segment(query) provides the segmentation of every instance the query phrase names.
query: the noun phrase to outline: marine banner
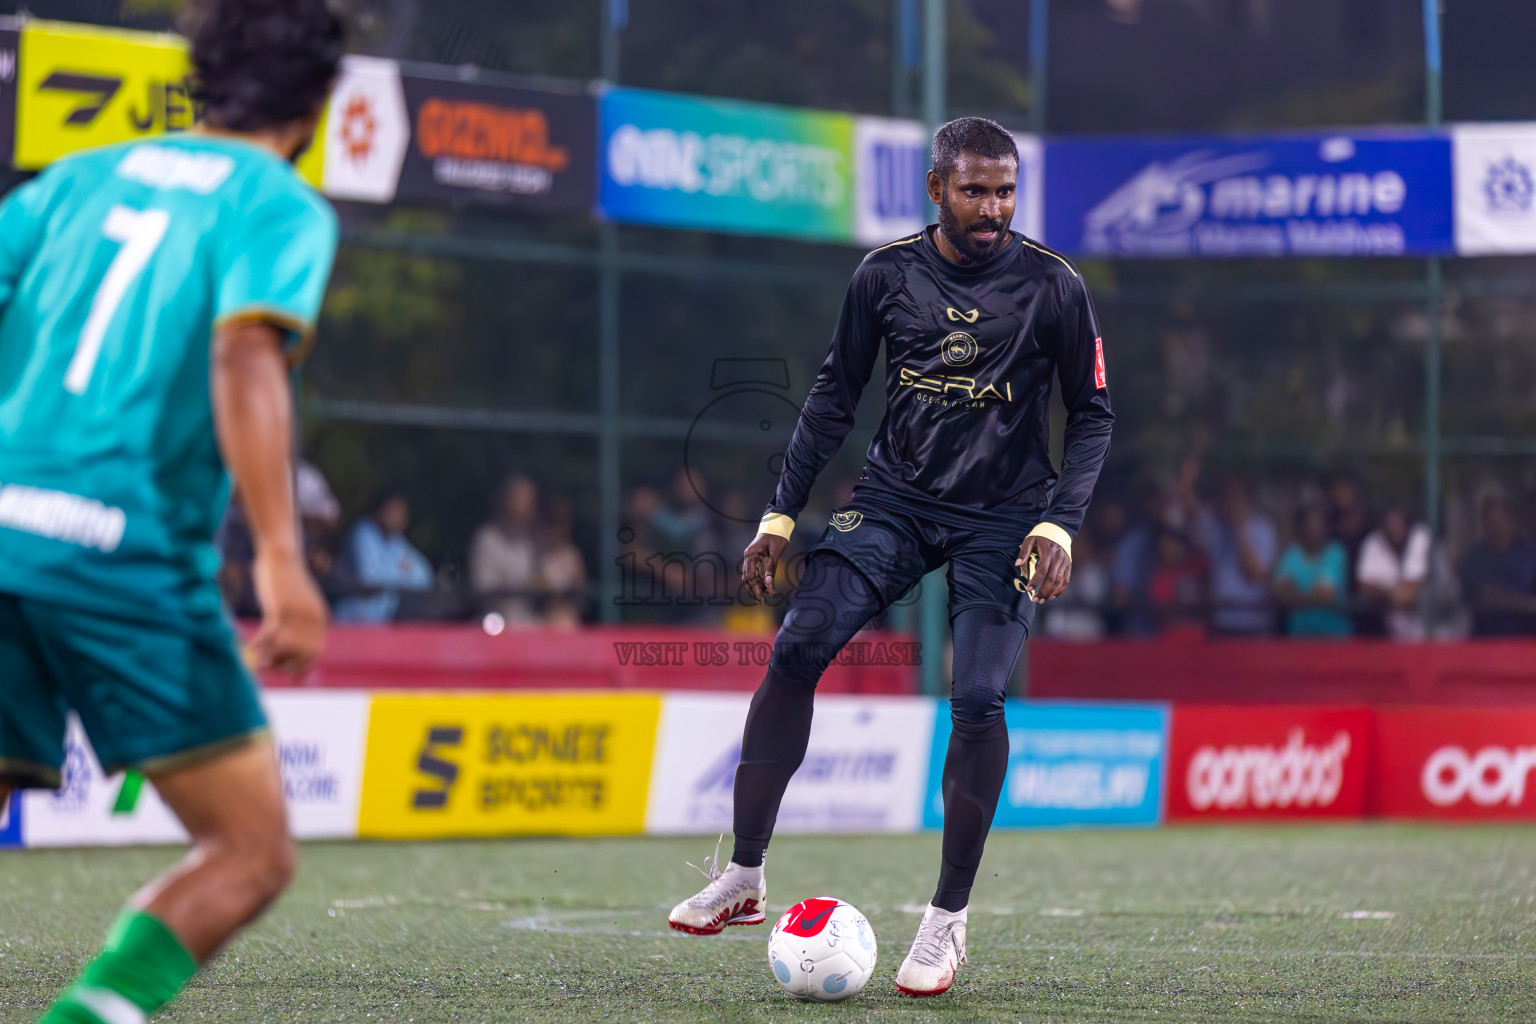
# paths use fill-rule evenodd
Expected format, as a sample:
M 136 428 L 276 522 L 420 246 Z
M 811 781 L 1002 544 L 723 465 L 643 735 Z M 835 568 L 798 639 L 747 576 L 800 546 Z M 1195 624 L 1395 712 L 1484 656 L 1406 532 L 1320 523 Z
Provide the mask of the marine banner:
M 502 835 L 611 835 L 640 833 L 645 821 L 646 799 L 661 699 L 655 695 L 598 694 L 590 695 L 379 695 L 373 699 L 369 725 L 359 832 L 369 838 L 419 838 Z
M 853 237 L 854 117 L 844 114 L 619 88 L 604 95 L 600 105 L 602 174 L 599 205 L 612 219 L 665 226 L 849 242 Z
M 921 697 L 866 697 L 823 695 L 818 697 L 808 750 L 783 797 L 775 826 L 779 833 L 906 832 L 918 828 L 936 701 Z M 745 694 L 678 694 L 665 697 L 657 738 L 646 823 L 647 833 L 712 834 L 731 831 L 734 778 L 741 758 L 743 728 L 751 697 Z
M 401 202 L 464 202 L 498 205 L 531 212 L 590 213 L 596 202 L 596 101 L 586 93 L 545 91 L 433 76 L 420 67 L 404 77 L 405 112 L 412 131 L 398 187 Z
M 1044 241 L 1068 253 L 1146 257 L 1307 256 L 1330 257 L 1442 254 L 1452 251 L 1451 148 L 1446 135 L 1419 133 L 1264 137 L 1056 140 L 1046 148 L 1046 171 L 1050 185 Z
M 995 819 L 996 827 L 1087 825 L 1156 825 L 1160 819 L 1162 787 L 1167 756 L 1168 709 L 1162 705 L 1008 701 L 1005 710 L 1010 746 L 1008 771 Z M 923 824 L 930 829 L 943 826 L 942 776 L 951 730 L 947 707 L 941 706 L 933 734 Z

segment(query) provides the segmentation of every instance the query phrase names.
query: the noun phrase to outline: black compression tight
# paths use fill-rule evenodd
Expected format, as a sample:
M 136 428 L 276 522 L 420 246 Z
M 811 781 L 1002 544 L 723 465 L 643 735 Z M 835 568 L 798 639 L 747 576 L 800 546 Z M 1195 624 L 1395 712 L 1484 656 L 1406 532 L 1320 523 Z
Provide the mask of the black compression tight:
M 885 603 L 856 569 L 838 555 L 822 551 L 813 556 L 776 641 L 768 672 L 753 699 L 745 726 L 741 763 L 735 779 L 734 862 L 749 867 L 762 864 L 785 788 L 804 758 L 810 733 L 815 685 L 838 651 Z M 945 910 L 958 910 L 966 906 L 1006 774 L 1009 738 L 1003 719 L 1004 695 L 1027 634 L 1024 624 L 998 609 L 970 606 L 952 616 L 955 679 L 951 699 L 952 733 L 941 784 L 945 807 L 942 865 L 934 904 Z

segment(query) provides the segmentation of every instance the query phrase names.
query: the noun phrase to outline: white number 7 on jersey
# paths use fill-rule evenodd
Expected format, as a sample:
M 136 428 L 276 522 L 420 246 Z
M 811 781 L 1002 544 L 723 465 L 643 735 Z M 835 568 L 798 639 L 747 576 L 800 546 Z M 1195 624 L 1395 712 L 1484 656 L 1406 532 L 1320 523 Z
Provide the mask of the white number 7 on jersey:
M 122 243 L 122 247 L 109 266 L 93 299 L 89 314 L 64 380 L 66 390 L 77 395 L 83 394 L 88 386 L 101 350 L 105 333 L 128 288 L 143 270 L 163 239 L 169 223 L 169 214 L 162 210 L 137 211 L 124 206 L 113 206 L 102 225 L 102 233 L 110 240 Z

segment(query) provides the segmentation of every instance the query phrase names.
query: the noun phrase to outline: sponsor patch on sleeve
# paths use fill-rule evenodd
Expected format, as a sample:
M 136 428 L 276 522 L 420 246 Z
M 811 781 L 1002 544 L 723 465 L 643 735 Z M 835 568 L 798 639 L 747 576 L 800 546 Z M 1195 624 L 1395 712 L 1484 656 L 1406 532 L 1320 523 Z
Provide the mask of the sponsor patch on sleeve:
M 1106 366 L 1101 335 L 1095 339 L 1095 381 L 1097 390 L 1107 388 Z

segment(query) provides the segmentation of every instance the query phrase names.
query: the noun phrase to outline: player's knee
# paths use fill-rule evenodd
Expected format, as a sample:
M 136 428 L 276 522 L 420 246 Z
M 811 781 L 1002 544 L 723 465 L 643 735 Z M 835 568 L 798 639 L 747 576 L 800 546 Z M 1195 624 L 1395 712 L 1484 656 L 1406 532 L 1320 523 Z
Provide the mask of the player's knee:
M 231 879 L 249 892 L 254 901 L 265 903 L 280 894 L 290 882 L 296 868 L 297 858 L 296 849 L 285 826 L 274 828 L 253 828 L 212 838 L 203 845 L 226 862 Z
M 984 731 L 995 727 L 1003 721 L 1005 709 L 1005 687 L 994 685 L 991 680 L 979 685 L 957 678 L 953 688 L 950 705 L 952 724 L 956 729 L 971 732 Z

